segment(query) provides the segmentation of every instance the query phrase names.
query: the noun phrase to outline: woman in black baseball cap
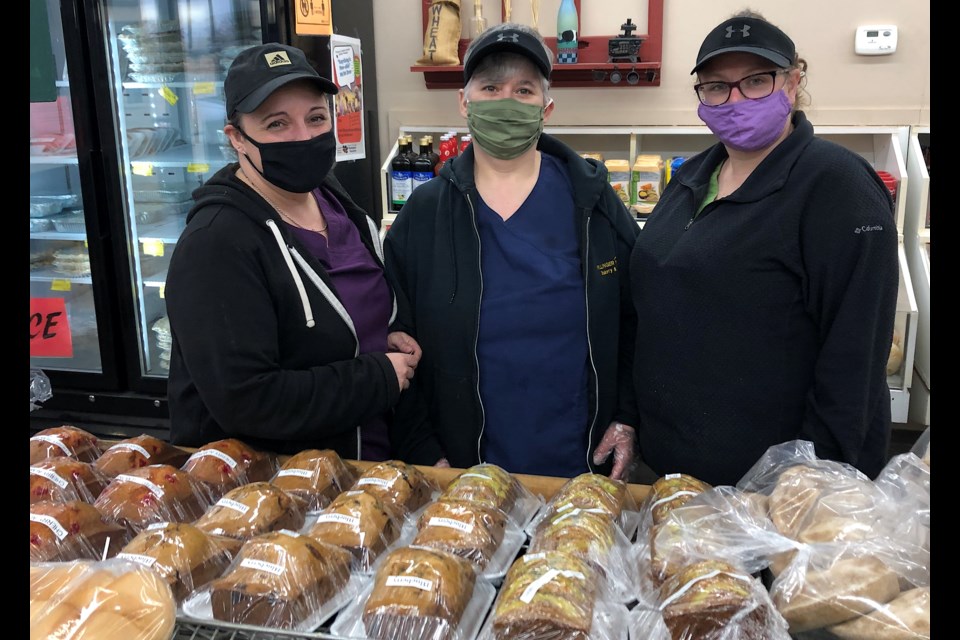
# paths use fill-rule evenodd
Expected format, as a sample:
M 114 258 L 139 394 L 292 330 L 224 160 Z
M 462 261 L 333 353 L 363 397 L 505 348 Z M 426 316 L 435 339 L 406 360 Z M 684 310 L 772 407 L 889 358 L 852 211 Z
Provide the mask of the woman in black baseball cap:
M 291 454 L 307 449 L 333 449 L 349 459 L 382 460 L 393 457 L 387 431 L 391 410 L 410 381 L 420 356 L 419 345 L 407 334 L 387 332 L 395 309 L 394 296 L 384 277 L 379 230 L 374 221 L 356 204 L 333 176 L 336 152 L 330 97 L 338 92 L 337 85 L 320 75 L 298 48 L 271 42 L 244 50 L 234 60 L 223 83 L 228 124 L 223 128 L 238 156 L 193 193 L 195 202 L 172 256 L 166 280 L 165 297 L 173 341 L 168 387 L 172 442 L 195 447 L 230 436 L 266 450 Z
M 897 232 L 890 194 L 866 159 L 837 144 L 817 137 L 802 109 L 807 66 L 787 34 L 755 12 L 745 11 L 719 23 L 702 41 L 692 72 L 699 116 L 720 141 L 681 164 L 643 228 L 631 257 L 631 287 L 638 318 L 634 379 L 640 415 L 638 433 L 644 462 L 659 474 L 683 472 L 712 484 L 736 484 L 770 446 L 796 439 L 812 442 L 821 458 L 849 463 L 874 477 L 886 463 L 890 429 L 890 398 L 885 369 L 892 342 L 898 290 Z

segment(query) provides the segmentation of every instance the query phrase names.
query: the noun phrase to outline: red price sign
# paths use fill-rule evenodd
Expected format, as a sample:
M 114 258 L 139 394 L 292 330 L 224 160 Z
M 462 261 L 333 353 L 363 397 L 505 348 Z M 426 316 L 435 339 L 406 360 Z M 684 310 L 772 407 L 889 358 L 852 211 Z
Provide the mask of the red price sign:
M 64 298 L 31 298 L 30 303 L 30 357 L 73 357 L 72 338 Z

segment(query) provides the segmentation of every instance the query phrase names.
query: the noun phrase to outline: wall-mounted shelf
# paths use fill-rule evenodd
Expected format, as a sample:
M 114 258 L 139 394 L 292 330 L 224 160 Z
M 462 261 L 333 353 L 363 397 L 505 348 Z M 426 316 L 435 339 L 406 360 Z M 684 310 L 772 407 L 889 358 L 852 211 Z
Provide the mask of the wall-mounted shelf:
M 552 87 L 628 87 L 659 86 L 662 53 L 663 13 L 664 0 L 648 0 L 648 34 L 635 34 L 642 39 L 638 55 L 638 62 L 609 62 L 607 41 L 615 35 L 579 36 L 578 64 L 554 64 L 551 80 Z M 411 72 L 423 73 L 426 89 L 459 89 L 463 87 L 463 69 L 462 65 L 432 66 L 414 65 L 410 67 Z M 427 29 L 430 0 L 422 0 L 423 29 Z M 458 53 L 461 62 L 471 39 L 460 39 Z M 545 40 L 556 56 L 556 37 L 544 37 Z M 614 72 L 619 72 L 622 77 L 618 83 L 611 82 Z M 582 15 L 579 0 L 575 0 L 578 15 Z M 632 71 L 636 77 L 629 77 Z

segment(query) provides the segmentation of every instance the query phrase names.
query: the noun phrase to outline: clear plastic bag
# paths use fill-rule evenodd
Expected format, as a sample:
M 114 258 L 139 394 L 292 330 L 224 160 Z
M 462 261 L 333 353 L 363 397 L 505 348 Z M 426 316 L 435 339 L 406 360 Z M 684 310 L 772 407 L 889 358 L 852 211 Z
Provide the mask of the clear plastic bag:
M 208 508 L 194 523 L 197 528 L 209 534 L 228 537 L 244 541 L 261 534 L 282 529 L 298 531 L 305 523 L 305 514 L 300 504 L 289 494 L 282 489 L 268 482 L 251 482 L 232 489 Z
M 40 430 L 30 438 L 30 464 L 51 458 L 64 456 L 73 458 L 86 462 L 94 462 L 102 453 L 102 445 L 94 434 L 69 424 Z
M 640 520 L 640 514 L 636 503 L 625 482 L 612 479 L 601 474 L 585 473 L 574 477 L 565 482 L 540 511 L 527 528 L 528 534 L 533 535 L 542 520 L 551 517 L 556 513 L 576 508 L 604 513 L 613 519 L 628 540 L 633 538 Z
M 92 504 L 109 483 L 111 478 L 102 472 L 93 464 L 64 456 L 49 458 L 30 465 L 30 504 L 45 500 L 49 500 L 57 502 L 80 501 Z
M 499 466 L 488 463 L 482 463 L 468 468 L 450 481 L 441 493 L 439 499 L 466 500 L 476 502 L 503 511 L 522 528 L 528 524 L 543 504 L 542 498 L 537 497 L 511 474 Z
M 465 500 L 443 499 L 428 504 L 417 519 L 417 533 L 412 542 L 414 545 L 445 550 L 468 559 L 481 571 L 487 566 L 503 542 L 508 520 L 507 514 L 494 507 Z
M 341 459 L 335 451 L 329 450 L 308 449 L 297 453 L 285 461 L 269 482 L 286 491 L 298 499 L 307 512 L 318 511 L 327 506 L 334 498 L 353 484 L 357 476 L 356 470 Z
M 52 387 L 49 379 L 43 371 L 39 369 L 31 368 L 30 373 L 30 412 L 40 407 L 40 403 L 44 402 L 52 397 Z

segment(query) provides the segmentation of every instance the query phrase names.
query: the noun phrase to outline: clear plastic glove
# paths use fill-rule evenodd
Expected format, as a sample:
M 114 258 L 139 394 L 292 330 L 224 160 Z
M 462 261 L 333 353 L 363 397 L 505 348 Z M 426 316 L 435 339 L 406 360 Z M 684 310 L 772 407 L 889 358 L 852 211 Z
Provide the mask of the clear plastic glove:
M 594 453 L 593 460 L 594 464 L 602 464 L 613 451 L 613 467 L 609 477 L 613 479 L 623 480 L 627 470 L 634 457 L 635 430 L 630 426 L 614 421 L 609 426 Z
M 451 466 L 449 462 L 446 458 L 442 458 L 436 462 L 434 466 L 434 467 L 439 468 L 451 468 Z

